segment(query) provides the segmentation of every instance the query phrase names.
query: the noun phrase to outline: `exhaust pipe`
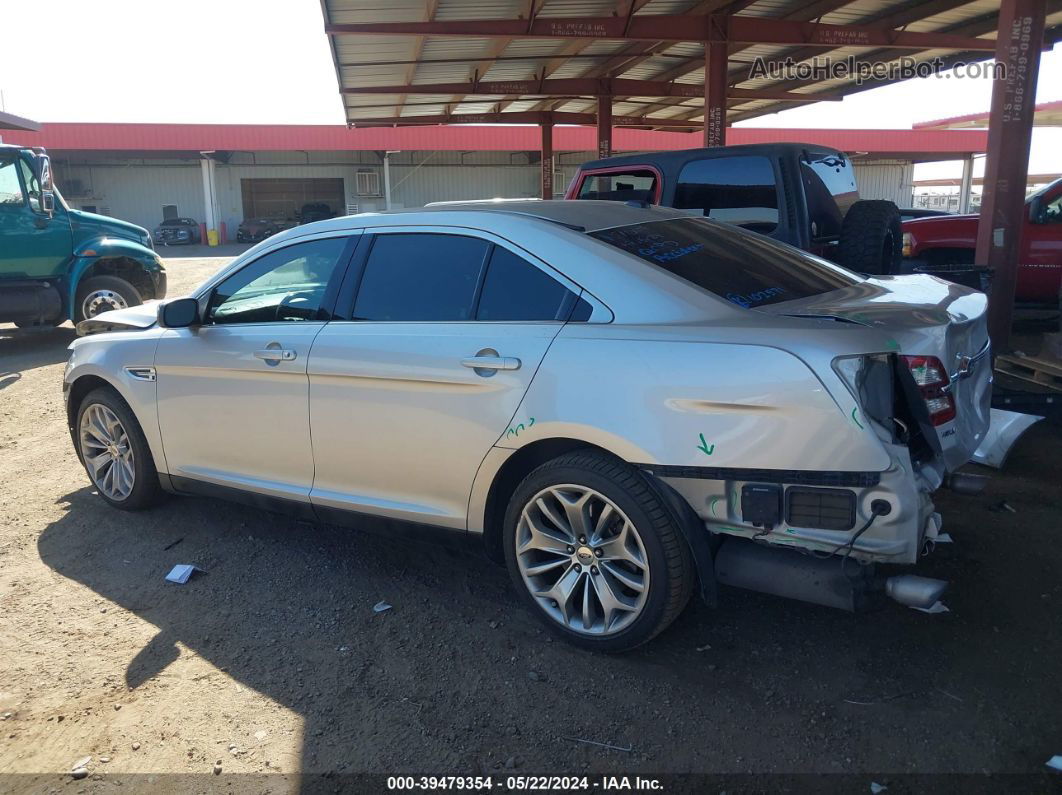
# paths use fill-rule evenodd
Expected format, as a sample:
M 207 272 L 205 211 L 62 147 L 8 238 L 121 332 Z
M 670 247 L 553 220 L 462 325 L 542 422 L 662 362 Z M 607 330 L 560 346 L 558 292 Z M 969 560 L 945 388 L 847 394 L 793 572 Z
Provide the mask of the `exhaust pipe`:
M 886 595 L 905 606 L 926 609 L 932 607 L 940 598 L 949 585 L 947 581 L 913 575 L 900 575 L 887 578 L 885 585 Z

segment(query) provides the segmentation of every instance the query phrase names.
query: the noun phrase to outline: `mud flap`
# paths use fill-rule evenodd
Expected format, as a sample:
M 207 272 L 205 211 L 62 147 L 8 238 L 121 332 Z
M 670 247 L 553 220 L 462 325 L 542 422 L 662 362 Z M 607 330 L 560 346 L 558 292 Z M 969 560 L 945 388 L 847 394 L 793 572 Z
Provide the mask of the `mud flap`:
M 708 532 L 689 504 L 671 486 L 655 477 L 652 473 L 642 470 L 647 481 L 670 506 L 687 541 L 697 570 L 700 597 L 706 605 L 713 608 L 718 607 L 718 591 L 713 554 Z

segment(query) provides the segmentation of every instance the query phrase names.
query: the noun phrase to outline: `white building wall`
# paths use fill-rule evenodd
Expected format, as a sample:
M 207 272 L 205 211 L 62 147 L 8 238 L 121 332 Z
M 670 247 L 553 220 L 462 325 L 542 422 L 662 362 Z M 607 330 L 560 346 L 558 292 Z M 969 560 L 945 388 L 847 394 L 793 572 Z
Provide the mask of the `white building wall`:
M 117 164 L 69 165 L 56 168 L 56 183 L 67 202 L 76 209 L 94 206 L 99 213 L 126 220 L 151 230 L 162 221 L 162 205 L 176 204 L 180 215 L 202 220 L 204 211 L 202 177 L 198 161 L 167 165 Z
M 202 221 L 204 210 L 199 160 L 78 162 L 74 158 L 57 164 L 57 182 L 73 207 L 95 206 L 98 211 L 153 229 L 162 219 L 162 205 L 176 203 L 180 215 Z M 391 156 L 392 203 L 394 207 L 419 207 L 434 201 L 494 198 L 525 198 L 538 197 L 540 172 L 536 152 L 401 152 Z M 239 152 L 216 167 L 216 186 L 220 220 L 225 222 L 230 240 L 243 217 L 241 180 L 247 178 L 343 178 L 346 204 L 363 212 L 384 209 L 382 161 L 375 152 Z M 893 200 L 900 208 L 912 206 L 913 166 L 909 161 L 869 161 L 854 165 L 861 198 Z M 558 157 L 555 182 L 557 194 L 561 196 L 581 163 L 592 157 L 592 153 L 565 153 Z M 377 195 L 357 195 L 357 171 L 372 171 L 379 175 Z
M 856 181 L 861 199 L 880 199 L 893 201 L 899 208 L 908 208 L 912 206 L 914 189 L 913 180 L 913 165 L 911 161 L 883 160 L 853 163 Z

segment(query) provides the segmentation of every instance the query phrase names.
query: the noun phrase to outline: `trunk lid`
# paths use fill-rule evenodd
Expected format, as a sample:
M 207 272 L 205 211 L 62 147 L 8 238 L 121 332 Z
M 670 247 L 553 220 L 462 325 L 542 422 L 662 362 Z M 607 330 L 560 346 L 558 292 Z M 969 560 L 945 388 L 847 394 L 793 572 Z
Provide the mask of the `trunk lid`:
M 757 311 L 778 315 L 833 318 L 874 328 L 887 334 L 891 351 L 908 356 L 936 356 L 950 376 L 948 391 L 955 403 L 956 415 L 954 419 L 932 428 L 946 469 L 951 472 L 968 462 L 989 428 L 992 376 L 987 321 L 987 298 L 983 293 L 926 275 L 869 278 L 861 283 L 820 295 L 758 307 Z

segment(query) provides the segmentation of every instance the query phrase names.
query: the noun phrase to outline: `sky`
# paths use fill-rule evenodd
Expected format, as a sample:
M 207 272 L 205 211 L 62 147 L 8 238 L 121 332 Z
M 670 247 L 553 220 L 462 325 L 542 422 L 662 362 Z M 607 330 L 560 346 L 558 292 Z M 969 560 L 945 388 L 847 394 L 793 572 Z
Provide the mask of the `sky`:
M 0 50 L 0 88 L 3 110 L 40 121 L 287 124 L 341 124 L 345 122 L 319 4 L 314 0 L 208 0 L 183 0 L 178 4 L 133 0 L 48 0 L 50 24 L 26 24 L 35 35 L 7 36 Z M 920 79 L 874 89 L 834 102 L 819 103 L 743 122 L 739 126 L 826 128 L 910 128 L 913 123 L 988 110 L 992 83 L 985 77 L 952 76 Z M 1062 173 L 1062 129 L 1036 129 L 1029 171 Z M 1036 101 L 1062 100 L 1062 46 L 1042 57 Z M 959 175 L 961 167 L 955 163 L 917 165 L 916 179 Z

